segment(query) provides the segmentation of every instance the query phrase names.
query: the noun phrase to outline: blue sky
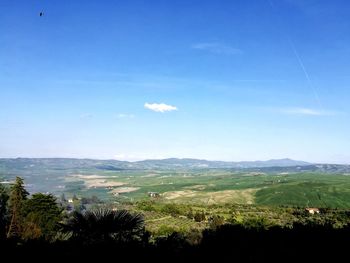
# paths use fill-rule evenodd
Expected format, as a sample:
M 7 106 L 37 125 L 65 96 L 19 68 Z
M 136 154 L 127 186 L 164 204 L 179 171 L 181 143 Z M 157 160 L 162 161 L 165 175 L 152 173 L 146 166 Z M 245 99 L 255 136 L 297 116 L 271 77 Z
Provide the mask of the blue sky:
M 90 1 L 0 0 L 0 157 L 68 157 L 135 160 L 151 158 L 186 157 L 233 161 L 266 159 L 286 157 L 314 162 L 350 163 L 350 102 L 350 21 L 349 17 L 350 3 L 346 1 L 307 0 L 192 1 Z

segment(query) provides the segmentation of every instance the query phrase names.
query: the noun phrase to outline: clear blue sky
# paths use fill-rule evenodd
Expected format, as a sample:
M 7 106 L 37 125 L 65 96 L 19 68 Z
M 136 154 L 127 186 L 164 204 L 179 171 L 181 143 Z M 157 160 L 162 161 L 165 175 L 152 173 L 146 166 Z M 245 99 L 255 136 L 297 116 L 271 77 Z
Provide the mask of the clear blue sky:
M 234 161 L 279 158 L 290 158 L 316 162 L 350 163 L 350 1 L 309 0 L 173 1 L 136 1 L 0 0 L 0 157 L 71 157 L 132 160 L 151 158 L 186 157 Z

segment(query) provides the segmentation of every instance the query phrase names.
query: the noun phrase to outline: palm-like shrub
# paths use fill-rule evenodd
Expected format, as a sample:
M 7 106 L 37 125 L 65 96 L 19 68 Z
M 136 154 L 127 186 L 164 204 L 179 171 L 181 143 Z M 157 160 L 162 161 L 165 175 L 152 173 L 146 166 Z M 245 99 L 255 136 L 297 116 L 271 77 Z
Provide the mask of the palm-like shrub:
M 89 243 L 112 241 L 121 242 L 130 242 L 141 238 L 144 232 L 144 220 L 142 214 L 132 214 L 125 210 L 120 210 L 116 211 L 103 208 L 95 210 L 82 212 L 74 212 L 71 218 L 64 227 L 67 231 L 72 233 L 72 238 L 74 239 L 83 241 Z

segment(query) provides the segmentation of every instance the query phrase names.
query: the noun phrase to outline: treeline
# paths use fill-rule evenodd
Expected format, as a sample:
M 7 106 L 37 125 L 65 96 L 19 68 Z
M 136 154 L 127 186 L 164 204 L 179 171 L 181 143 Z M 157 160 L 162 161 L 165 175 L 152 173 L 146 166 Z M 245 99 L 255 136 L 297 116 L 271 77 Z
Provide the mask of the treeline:
M 347 256 L 347 249 L 350 239 L 350 224 L 345 224 L 337 228 L 331 222 L 307 221 L 294 222 L 291 226 L 267 226 L 260 220 L 242 223 L 236 221 L 226 222 L 222 220 L 217 215 L 216 223 L 212 223 L 209 228 L 199 232 L 182 233 L 174 232 L 166 236 L 154 237 L 145 229 L 145 222 L 142 214 L 104 208 L 66 213 L 54 196 L 47 194 L 38 193 L 30 196 L 24 187 L 23 180 L 17 176 L 15 183 L 9 188 L 0 185 L 0 233 L 2 257 L 14 260 L 22 258 L 27 260 L 36 259 L 49 261 L 86 260 L 97 260 L 112 259 L 119 262 L 123 259 L 155 262 L 176 261 L 180 262 L 189 261 L 227 260 L 229 262 L 262 262 L 311 261 L 324 260 L 335 261 Z M 198 220 L 202 220 L 203 214 L 193 215 Z M 174 212 L 172 206 L 166 206 L 167 211 Z

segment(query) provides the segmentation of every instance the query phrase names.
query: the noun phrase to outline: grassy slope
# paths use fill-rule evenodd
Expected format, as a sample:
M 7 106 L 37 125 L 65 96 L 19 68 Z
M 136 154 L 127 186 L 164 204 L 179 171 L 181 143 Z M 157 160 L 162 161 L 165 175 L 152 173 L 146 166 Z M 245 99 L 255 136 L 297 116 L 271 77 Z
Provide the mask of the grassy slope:
M 238 172 L 222 169 L 184 170 L 172 171 L 168 170 L 154 171 L 150 170 L 118 171 L 113 171 L 94 169 L 80 169 L 76 170 L 64 169 L 50 169 L 46 167 L 19 168 L 9 171 L 0 166 L 0 177 L 11 180 L 17 175 L 24 177 L 28 190 L 32 192 L 44 192 L 49 191 L 58 195 L 64 191 L 68 197 L 74 193 L 80 196 L 87 196 L 96 195 L 105 200 L 117 200 L 104 188 L 86 188 L 83 181 L 70 181 L 65 179 L 71 174 L 94 174 L 106 176 L 110 176 L 109 181 L 123 182 L 128 186 L 141 188 L 136 191 L 120 195 L 119 199 L 128 200 L 137 200 L 148 199 L 147 192 L 152 191 L 162 193 L 173 196 L 182 191 L 186 191 L 191 195 L 178 195 L 178 198 L 167 200 L 178 203 L 187 202 L 207 204 L 211 202 L 246 203 L 250 201 L 259 205 L 281 205 L 304 206 L 331 207 L 350 208 L 350 176 L 339 174 L 326 174 L 322 173 L 260 174 Z
M 270 187 L 259 190 L 256 194 L 256 203 L 266 205 L 289 205 L 317 207 L 350 208 L 350 176 L 338 175 L 312 174 L 296 174 L 289 177 L 289 181 L 283 184 L 279 184 L 271 185 Z

